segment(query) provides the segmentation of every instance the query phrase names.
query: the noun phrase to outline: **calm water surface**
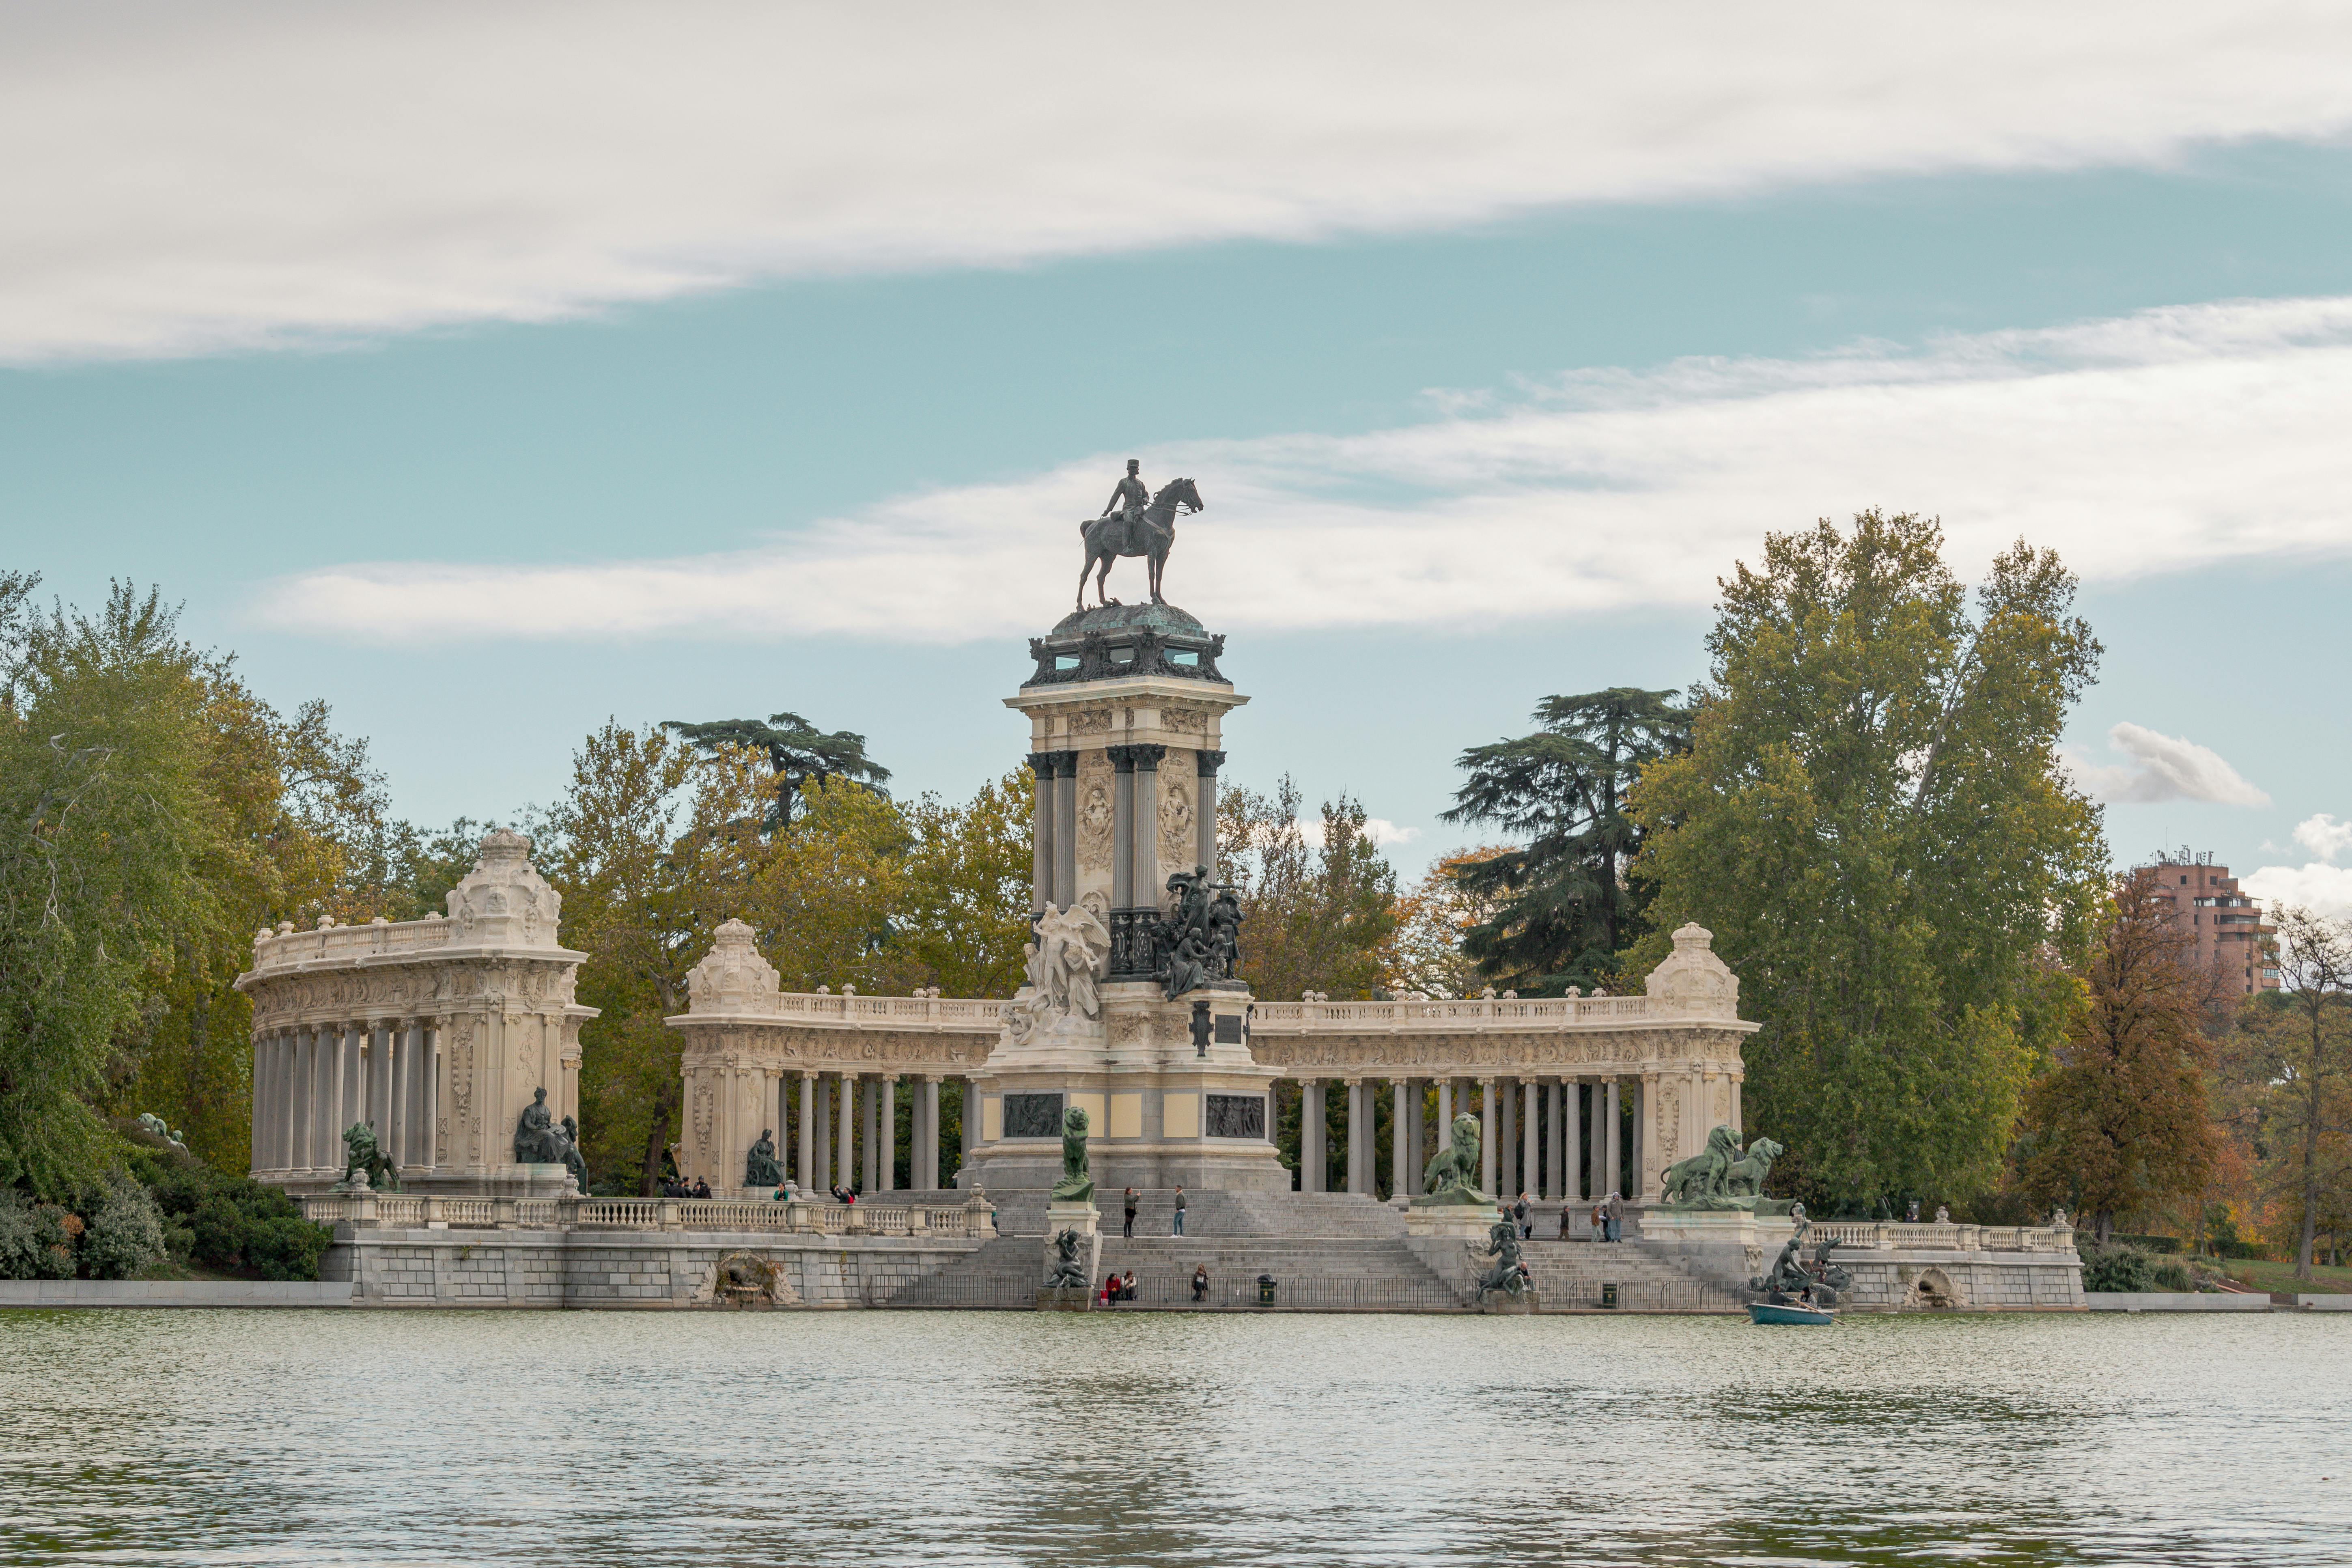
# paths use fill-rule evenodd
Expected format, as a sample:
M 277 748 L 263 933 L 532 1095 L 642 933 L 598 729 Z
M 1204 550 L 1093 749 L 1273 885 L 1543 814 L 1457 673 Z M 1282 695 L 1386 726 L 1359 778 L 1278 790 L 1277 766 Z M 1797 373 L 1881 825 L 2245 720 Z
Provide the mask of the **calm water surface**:
M 1087 1316 L 961 1313 L 714 1315 L 193 1311 L 0 1312 L 0 1563 L 2332 1563 L 2352 1562 L 2352 1320 L 2304 1317 L 1854 1319 L 1827 1331 L 1761 1330 L 1724 1319 Z

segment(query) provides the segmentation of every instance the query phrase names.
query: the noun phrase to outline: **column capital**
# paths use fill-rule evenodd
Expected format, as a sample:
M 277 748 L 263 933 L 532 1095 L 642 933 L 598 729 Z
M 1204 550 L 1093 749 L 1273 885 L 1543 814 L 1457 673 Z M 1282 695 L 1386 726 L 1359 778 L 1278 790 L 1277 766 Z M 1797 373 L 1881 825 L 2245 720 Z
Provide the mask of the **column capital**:
M 796 1069 L 800 1077 L 806 1082 L 814 1083 L 820 1075 L 818 1069 L 807 1067 L 802 1067 Z
M 1106 752 L 1113 764 L 1115 772 L 1131 773 L 1135 769 L 1138 747 L 1131 744 L 1121 743 L 1106 746 Z
M 1201 777 L 1214 777 L 1226 758 L 1227 752 L 1222 750 L 1199 749 L 1195 751 L 1196 773 Z
M 1039 780 L 1050 780 L 1056 774 L 1058 752 L 1048 751 L 1028 752 L 1026 759 L 1027 764 Z
M 1064 749 L 1048 753 L 1055 759 L 1058 776 L 1075 778 L 1077 774 L 1079 752 L 1074 749 Z

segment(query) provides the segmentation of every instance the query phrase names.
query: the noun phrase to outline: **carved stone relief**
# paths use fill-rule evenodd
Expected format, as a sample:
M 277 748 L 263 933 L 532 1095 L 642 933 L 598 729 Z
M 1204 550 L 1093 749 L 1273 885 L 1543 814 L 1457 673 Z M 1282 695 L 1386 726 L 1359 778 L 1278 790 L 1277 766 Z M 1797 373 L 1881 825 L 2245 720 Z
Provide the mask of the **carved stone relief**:
M 1193 812 L 1190 792 L 1181 779 L 1166 780 L 1163 775 L 1160 805 L 1160 858 L 1164 860 L 1190 863 L 1194 853 Z
M 1078 780 L 1078 832 L 1077 858 L 1081 866 L 1097 871 L 1110 868 L 1115 812 L 1112 796 L 1113 778 L 1107 757 L 1098 752 L 1083 757 Z

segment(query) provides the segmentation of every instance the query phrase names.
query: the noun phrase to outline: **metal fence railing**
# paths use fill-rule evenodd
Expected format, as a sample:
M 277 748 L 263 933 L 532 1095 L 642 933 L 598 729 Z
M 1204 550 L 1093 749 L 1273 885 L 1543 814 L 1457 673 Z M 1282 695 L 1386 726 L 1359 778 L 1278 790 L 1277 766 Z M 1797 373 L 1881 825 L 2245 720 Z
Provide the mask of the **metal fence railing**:
M 1270 1310 L 1313 1311 L 1440 1311 L 1464 1309 L 1453 1288 L 1442 1281 L 1355 1277 L 1276 1277 Z M 1033 1309 L 1043 1281 L 1034 1273 L 960 1275 L 951 1272 L 925 1278 L 871 1305 L 891 1308 Z M 1255 1277 L 1217 1279 L 1197 1301 L 1189 1276 L 1171 1278 L 1139 1278 L 1134 1300 L 1118 1301 L 1108 1310 L 1267 1310 Z

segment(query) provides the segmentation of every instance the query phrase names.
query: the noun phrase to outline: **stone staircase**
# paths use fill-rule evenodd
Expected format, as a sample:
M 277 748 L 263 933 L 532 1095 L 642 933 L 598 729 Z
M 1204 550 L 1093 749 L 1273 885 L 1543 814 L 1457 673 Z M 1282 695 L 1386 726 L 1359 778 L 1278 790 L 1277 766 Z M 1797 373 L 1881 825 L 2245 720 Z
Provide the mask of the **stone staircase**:
M 1132 1268 L 1138 1277 L 1138 1307 L 1169 1310 L 1256 1308 L 1260 1275 L 1274 1276 L 1276 1310 L 1449 1310 L 1472 1306 L 1480 1267 L 1458 1241 L 1408 1241 L 1403 1212 L 1360 1194 L 1187 1191 L 1186 1237 L 1172 1237 L 1173 1189 L 1139 1192 L 1135 1239 L 1122 1237 L 1122 1193 L 1097 1192 L 1103 1228 L 1102 1252 L 1091 1279 Z M 1543 1312 L 1599 1310 L 1604 1283 L 1617 1284 L 1619 1311 L 1739 1311 L 1743 1301 L 1634 1243 L 1607 1244 L 1538 1238 L 1522 1243 Z M 1001 1235 L 892 1297 L 891 1306 L 1031 1307 L 1043 1273 L 1046 1194 L 1023 1189 L 993 1195 Z M 1205 1301 L 1194 1304 L 1190 1285 L 1196 1267 L 1207 1268 L 1211 1286 Z

